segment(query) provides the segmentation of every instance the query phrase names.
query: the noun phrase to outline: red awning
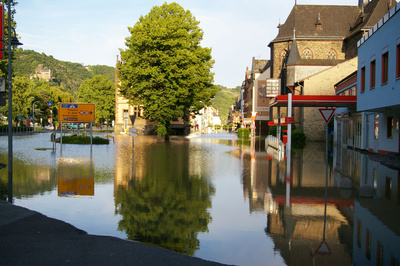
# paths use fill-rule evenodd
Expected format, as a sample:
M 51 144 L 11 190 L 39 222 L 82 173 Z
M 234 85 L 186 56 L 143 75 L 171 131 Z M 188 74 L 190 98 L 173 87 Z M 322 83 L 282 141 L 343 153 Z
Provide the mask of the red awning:
M 328 95 L 292 95 L 292 106 L 295 107 L 347 107 L 350 109 L 356 108 L 357 96 L 350 96 Z M 287 107 L 288 103 L 288 95 L 279 95 L 270 100 L 270 107 Z

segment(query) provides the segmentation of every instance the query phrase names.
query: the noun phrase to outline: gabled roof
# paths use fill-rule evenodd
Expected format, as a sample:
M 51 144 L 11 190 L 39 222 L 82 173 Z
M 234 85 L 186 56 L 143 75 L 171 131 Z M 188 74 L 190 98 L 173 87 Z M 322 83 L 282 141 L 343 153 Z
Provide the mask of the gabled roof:
M 271 64 L 270 60 L 260 59 L 255 59 L 253 56 L 252 67 L 252 71 L 257 71 L 261 73 L 262 73 L 269 68 Z
M 278 26 L 279 32 L 277 36 L 271 43 L 293 40 L 293 29 L 296 29 L 296 40 L 343 40 L 349 38 L 362 31 L 368 30 L 393 7 L 398 3 L 394 0 L 372 0 L 362 8 L 358 6 L 315 5 L 295 5 L 291 11 L 284 24 Z M 322 29 L 317 29 L 317 24 L 321 25 Z
M 284 24 L 279 26 L 279 32 L 276 38 L 272 42 L 286 41 L 293 39 L 293 29 L 296 28 L 296 39 L 300 40 L 303 39 L 340 40 L 344 39 L 349 33 L 350 27 L 355 21 L 360 12 L 359 6 L 345 6 L 323 5 L 295 5 Z M 323 29 L 317 29 L 317 23 L 321 23 Z
M 351 30 L 346 38 L 348 38 L 361 31 L 367 31 L 373 27 L 378 21 L 380 19 L 391 9 L 398 3 L 394 0 L 373 0 L 367 4 L 362 10 L 360 10 L 359 14 L 351 25 Z

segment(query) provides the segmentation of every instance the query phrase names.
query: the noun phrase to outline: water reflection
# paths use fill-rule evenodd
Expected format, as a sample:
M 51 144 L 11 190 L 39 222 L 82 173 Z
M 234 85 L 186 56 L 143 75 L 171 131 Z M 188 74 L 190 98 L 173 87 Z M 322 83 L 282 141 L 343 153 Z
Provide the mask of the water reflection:
M 58 196 L 94 196 L 94 186 L 93 167 L 93 163 L 91 158 L 72 158 L 60 157 L 58 160 L 58 170 L 59 174 L 58 183 Z
M 195 250 L 199 249 L 200 243 L 197 237 L 199 232 L 207 232 L 211 217 L 208 210 L 211 206 L 211 197 L 215 194 L 215 189 L 210 182 L 207 176 L 202 173 L 202 169 L 207 169 L 201 165 L 202 149 L 197 149 L 179 141 L 159 145 L 155 139 L 150 138 L 142 139 L 139 146 L 128 140 L 121 138 L 118 147 L 118 156 L 116 161 L 115 194 L 116 212 L 122 217 L 118 224 L 118 229 L 126 232 L 129 239 L 160 246 L 184 254 L 193 255 Z M 200 160 L 194 164 L 196 158 Z
M 191 139 L 174 138 L 168 143 L 157 143 L 157 138 L 116 136 L 114 143 L 104 146 L 94 146 L 93 160 L 89 160 L 89 147 L 64 145 L 62 161 L 58 153 L 47 150 L 36 151 L 37 147 L 51 147 L 48 135 L 18 137 L 14 138 L 14 192 L 16 204 L 39 211 L 51 217 L 63 220 L 93 234 L 111 235 L 136 240 L 207 259 L 229 264 L 242 265 L 326 265 L 396 265 L 400 260 L 398 249 L 400 230 L 398 226 L 400 220 L 399 171 L 385 166 L 369 155 L 342 147 L 335 147 L 331 152 L 328 164 L 328 180 L 325 214 L 326 164 L 324 143 L 310 143 L 301 151 L 293 152 L 290 166 L 267 155 L 264 140 L 240 140 L 229 134 L 213 134 Z M 7 138 L 0 138 L 0 162 L 7 162 Z M 7 169 L 0 169 L 0 187 L 7 187 Z M 321 255 L 319 247 L 324 239 L 324 224 L 326 245 L 332 255 Z M 91 197 L 60 197 L 71 194 L 89 195 Z M 340 188 L 345 182 L 351 188 Z

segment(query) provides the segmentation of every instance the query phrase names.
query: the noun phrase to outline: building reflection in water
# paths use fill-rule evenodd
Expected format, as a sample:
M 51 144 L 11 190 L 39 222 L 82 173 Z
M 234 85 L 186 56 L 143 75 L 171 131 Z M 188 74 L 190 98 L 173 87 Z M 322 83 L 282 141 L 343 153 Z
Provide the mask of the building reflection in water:
M 176 141 L 169 143 L 159 144 L 155 138 L 145 137 L 134 138 L 116 135 L 117 139 L 114 186 L 114 193 L 116 213 L 122 216 L 118 224 L 118 229 L 125 232 L 129 239 L 163 247 L 184 254 L 193 255 L 200 245 L 198 238 L 199 232 L 208 232 L 208 223 L 212 220 L 208 210 L 211 206 L 211 197 L 215 194 L 215 189 L 209 180 L 208 175 L 212 160 L 206 150 L 190 145 Z
M 59 175 L 58 180 L 58 196 L 66 197 L 83 196 L 94 196 L 94 186 L 93 165 L 93 161 L 89 158 L 72 158 L 60 157 L 58 160 L 58 171 Z
M 398 247 L 400 232 L 398 225 L 400 221 L 399 171 L 391 169 L 371 160 L 367 155 L 352 150 L 336 148 L 328 164 L 327 205 L 325 217 L 326 160 L 324 143 L 308 143 L 304 150 L 293 153 L 291 163 L 291 177 L 286 177 L 286 161 L 280 162 L 267 155 L 263 141 L 250 141 L 250 145 L 243 145 L 242 149 L 233 151 L 232 154 L 241 158 L 244 170 L 242 175 L 244 196 L 249 202 L 250 212 L 265 212 L 267 216 L 266 234 L 272 238 L 275 244 L 275 251 L 279 252 L 287 265 L 350 265 L 354 264 L 359 265 L 398 265 L 400 258 Z M 317 252 L 324 235 L 324 219 L 326 217 L 325 240 L 331 255 L 322 255 Z M 348 189 L 339 188 L 344 179 L 352 184 L 352 188 Z M 371 197 L 365 198 L 364 190 L 369 191 L 368 188 L 373 188 Z M 290 190 L 286 189 L 289 182 Z M 289 204 L 285 201 L 289 198 Z

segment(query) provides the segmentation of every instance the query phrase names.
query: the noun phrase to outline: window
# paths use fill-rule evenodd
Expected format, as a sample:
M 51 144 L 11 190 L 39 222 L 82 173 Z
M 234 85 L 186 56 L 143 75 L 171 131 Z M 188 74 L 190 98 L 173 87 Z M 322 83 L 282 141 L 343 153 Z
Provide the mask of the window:
M 387 117 L 387 138 L 393 138 L 394 120 L 394 118 L 392 117 Z
M 337 59 L 337 54 L 335 50 L 332 49 L 328 51 L 327 55 L 327 59 L 328 59 L 332 60 Z
M 383 246 L 379 240 L 377 243 L 377 255 L 376 264 L 377 266 L 381 266 L 385 265 L 383 263 Z
M 369 261 L 371 258 L 371 235 L 369 230 L 367 230 L 366 233 L 366 256 Z
M 386 177 L 385 188 L 385 198 L 389 200 L 391 199 L 392 189 L 392 179 L 390 177 Z
M 304 49 L 302 53 L 302 54 L 301 58 L 304 59 L 312 59 L 313 57 L 312 58 L 312 53 L 310 49 Z
M 375 83 L 376 69 L 376 62 L 374 59 L 370 64 L 370 89 L 374 88 L 375 87 Z
M 400 44 L 398 44 L 396 50 L 396 78 L 400 78 Z
M 365 66 L 361 68 L 361 81 L 360 88 L 362 94 L 365 90 Z
M 375 115 L 374 118 L 374 139 L 377 140 L 378 140 L 379 126 L 379 115 Z
M 350 91 L 350 95 L 355 96 L 356 94 L 356 90 L 357 92 L 356 87 L 357 86 L 352 86 L 354 87 L 351 87 Z
M 385 52 L 382 56 L 382 84 L 387 83 L 388 81 L 389 63 L 389 52 Z
M 358 219 L 357 221 L 357 245 L 360 249 L 361 245 L 361 223 Z

